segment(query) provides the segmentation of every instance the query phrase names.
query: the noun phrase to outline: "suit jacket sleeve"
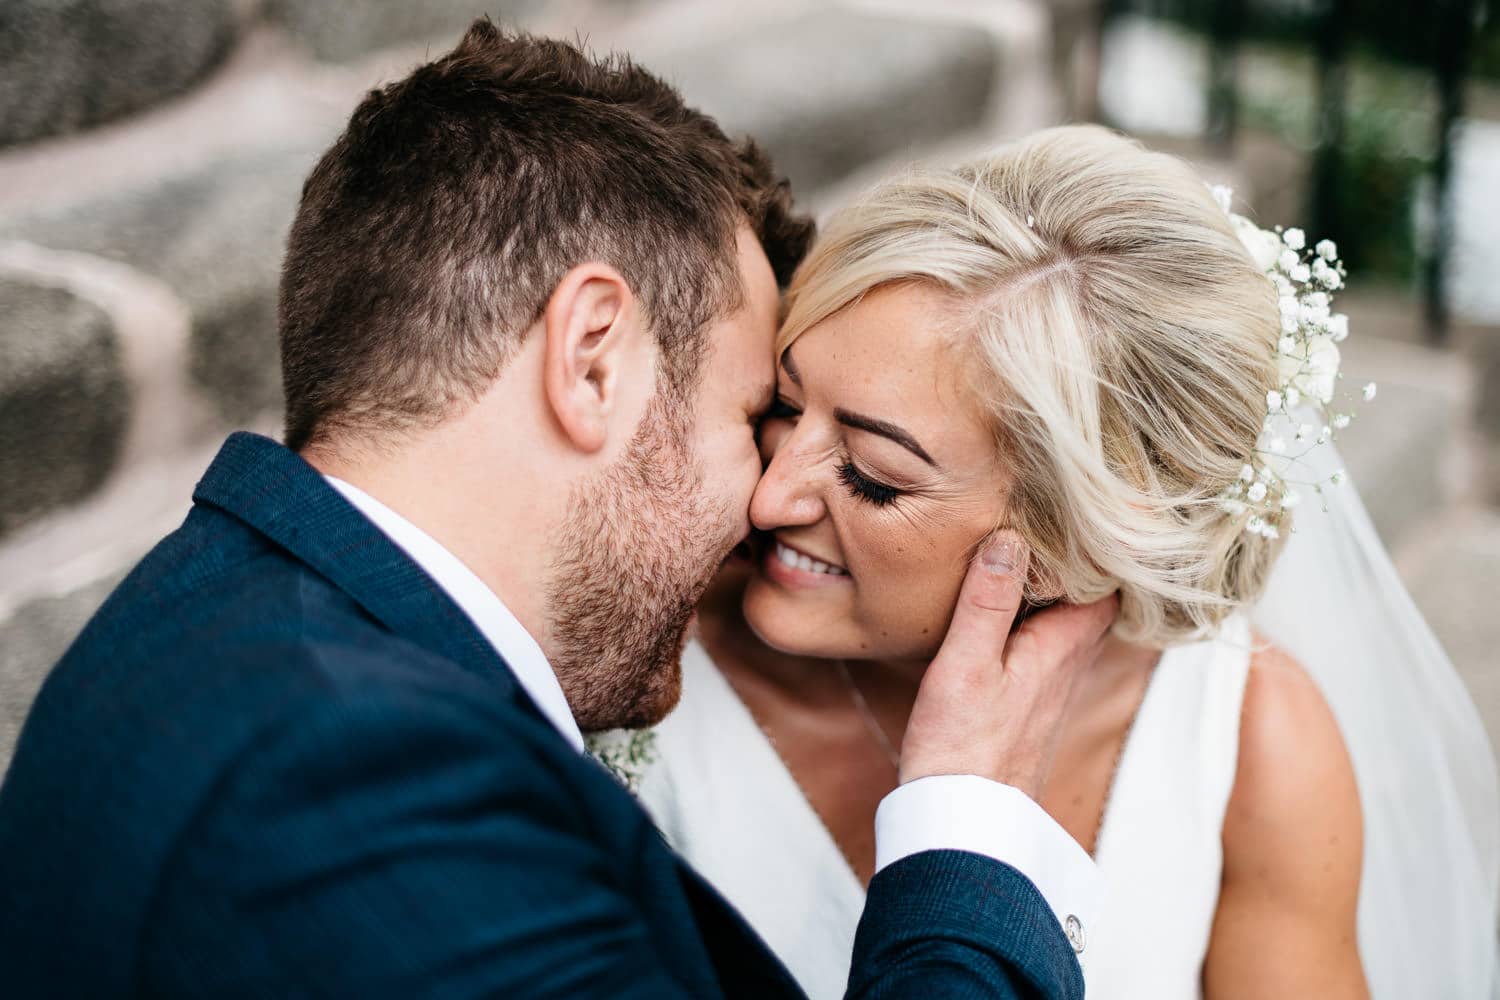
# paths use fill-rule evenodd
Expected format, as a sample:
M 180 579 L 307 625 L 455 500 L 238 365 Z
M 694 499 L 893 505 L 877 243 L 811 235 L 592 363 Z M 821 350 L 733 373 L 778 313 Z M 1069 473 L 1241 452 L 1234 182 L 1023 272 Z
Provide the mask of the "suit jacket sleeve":
M 983 998 L 1035 998 L 1083 1000 L 1084 984 L 1078 962 L 1049 905 L 1031 882 L 1012 867 L 978 854 L 947 850 L 922 852 L 893 863 L 873 877 L 856 937 L 847 1000 L 893 1000 L 917 996 L 932 1000 L 979 1000 Z
M 446 690 L 372 687 L 284 714 L 228 767 L 162 873 L 142 944 L 138 993 L 155 996 L 292 997 L 296 996 L 601 998 L 663 1000 L 714 997 L 717 985 L 679 983 L 658 954 L 662 945 L 627 884 L 632 859 L 609 856 L 574 788 L 569 762 L 541 744 L 557 738 L 537 724 L 517 735 L 514 719 L 476 707 L 474 700 Z M 970 853 L 947 851 L 916 854 L 877 875 L 858 934 L 849 996 L 861 998 L 1081 997 L 1077 965 L 1048 907 L 1028 881 L 1006 866 Z M 683 946 L 699 946 L 686 908 Z
M 689 995 L 659 963 L 644 919 L 620 883 L 623 861 L 605 857 L 555 759 L 504 733 L 505 719 L 442 691 L 379 690 L 341 697 L 281 723 L 245 752 L 188 833 L 163 878 L 144 947 L 141 992 L 146 995 L 241 996 L 675 998 Z

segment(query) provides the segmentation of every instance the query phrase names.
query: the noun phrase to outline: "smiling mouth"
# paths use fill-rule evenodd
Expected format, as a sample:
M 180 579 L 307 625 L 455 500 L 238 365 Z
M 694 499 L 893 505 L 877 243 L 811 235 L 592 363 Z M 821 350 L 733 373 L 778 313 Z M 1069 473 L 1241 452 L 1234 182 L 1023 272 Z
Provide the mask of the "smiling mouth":
M 832 576 L 848 576 L 848 572 L 842 568 L 815 559 L 776 540 L 773 556 L 785 566 L 808 572 Z

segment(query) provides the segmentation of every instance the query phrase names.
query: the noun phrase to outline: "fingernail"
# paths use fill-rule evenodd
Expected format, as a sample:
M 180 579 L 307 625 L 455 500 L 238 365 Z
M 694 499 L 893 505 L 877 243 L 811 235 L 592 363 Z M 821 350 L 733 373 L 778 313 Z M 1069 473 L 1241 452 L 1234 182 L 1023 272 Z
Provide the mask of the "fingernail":
M 1023 542 L 1013 536 L 1003 535 L 990 542 L 981 554 L 981 563 L 992 573 L 1009 576 L 1015 574 L 1026 558 L 1027 550 Z

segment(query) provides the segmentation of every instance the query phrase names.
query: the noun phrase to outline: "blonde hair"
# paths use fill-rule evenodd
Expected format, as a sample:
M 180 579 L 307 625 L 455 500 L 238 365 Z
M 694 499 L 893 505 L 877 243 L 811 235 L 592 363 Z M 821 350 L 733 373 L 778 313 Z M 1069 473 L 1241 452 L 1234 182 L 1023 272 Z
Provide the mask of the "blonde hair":
M 1244 532 L 1215 499 L 1252 459 L 1266 413 L 1266 395 L 1276 384 L 1277 303 L 1274 289 L 1243 248 L 1223 210 L 1189 166 L 1101 128 L 1072 126 L 1047 130 L 985 158 L 948 170 L 915 170 L 865 194 L 832 218 L 791 284 L 777 354 L 804 332 L 879 286 L 916 281 L 947 293 L 957 345 L 966 352 L 974 399 L 992 419 L 997 444 L 1014 479 L 1001 525 L 1019 531 L 1033 549 L 1028 599 L 1090 601 L 1119 589 L 1122 606 L 1116 633 L 1131 641 L 1160 647 L 1208 634 L 1233 610 L 1256 600 L 1280 545 Z

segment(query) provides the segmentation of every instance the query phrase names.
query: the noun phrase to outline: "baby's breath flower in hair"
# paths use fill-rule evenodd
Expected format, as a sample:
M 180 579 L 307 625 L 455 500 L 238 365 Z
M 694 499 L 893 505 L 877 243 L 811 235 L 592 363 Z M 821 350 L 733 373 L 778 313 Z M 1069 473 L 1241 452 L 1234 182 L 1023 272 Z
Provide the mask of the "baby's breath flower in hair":
M 1217 498 L 1221 509 L 1232 518 L 1243 519 L 1245 531 L 1269 539 L 1279 538 L 1286 513 L 1299 505 L 1303 496 L 1291 487 L 1300 484 L 1318 493 L 1345 480 L 1343 469 L 1319 481 L 1295 484 L 1282 473 L 1293 474 L 1313 448 L 1335 439 L 1357 416 L 1352 408 L 1336 404 L 1342 359 L 1339 346 L 1348 336 L 1348 316 L 1332 311 L 1332 293 L 1343 287 L 1347 274 L 1334 241 L 1322 239 L 1311 247 L 1302 228 L 1268 231 L 1232 211 L 1232 191 L 1222 186 L 1211 188 L 1215 201 L 1224 209 L 1251 259 L 1264 271 L 1277 292 L 1281 331 L 1277 347 L 1278 385 L 1266 394 L 1267 413 L 1260 439 L 1237 479 L 1229 484 Z M 1293 411 L 1305 405 L 1323 426 L 1314 438 L 1315 424 L 1293 422 Z M 1373 382 L 1364 386 L 1360 395 L 1365 403 L 1375 399 L 1377 388 Z M 1274 456 L 1280 473 L 1266 461 Z M 1287 434 L 1301 450 L 1288 445 Z

